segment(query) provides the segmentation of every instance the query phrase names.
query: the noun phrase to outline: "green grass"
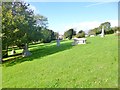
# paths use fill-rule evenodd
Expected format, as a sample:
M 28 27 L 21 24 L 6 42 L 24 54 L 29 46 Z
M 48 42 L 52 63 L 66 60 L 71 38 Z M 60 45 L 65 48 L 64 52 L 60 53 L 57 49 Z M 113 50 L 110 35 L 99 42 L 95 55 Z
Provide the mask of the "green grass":
M 98 37 L 92 37 L 87 38 L 87 44 L 83 45 L 72 46 L 71 43 L 73 41 L 62 41 L 60 47 L 57 47 L 55 42 L 48 44 L 41 44 L 31 45 L 30 48 L 31 53 L 32 51 L 32 56 L 24 58 L 18 58 L 18 59 L 7 62 L 4 63 L 2 69 L 2 84 L 3 88 L 32 88 L 114 88 L 118 87 L 118 40 L 117 36 L 111 35 L 109 35 L 104 38 Z

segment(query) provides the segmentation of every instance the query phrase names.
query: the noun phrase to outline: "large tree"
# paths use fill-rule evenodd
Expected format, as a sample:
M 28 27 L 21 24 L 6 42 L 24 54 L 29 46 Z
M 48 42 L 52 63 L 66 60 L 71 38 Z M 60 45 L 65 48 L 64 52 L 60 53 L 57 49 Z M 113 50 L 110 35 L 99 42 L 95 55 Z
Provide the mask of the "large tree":
M 88 34 L 91 35 L 91 34 L 96 35 L 100 34 L 102 31 L 103 28 L 106 35 L 107 34 L 111 34 L 115 32 L 111 29 L 111 25 L 110 22 L 104 22 L 103 24 L 102 22 L 100 26 L 93 29 L 89 30 Z
M 32 40 L 31 35 L 32 30 L 34 26 L 35 22 L 33 18 L 33 11 L 28 8 L 29 4 L 27 4 L 23 2 L 3 2 L 2 7 L 2 37 L 3 45 L 3 49 L 5 49 L 6 55 L 7 57 L 7 52 L 8 46 L 17 45 L 19 47 L 23 45 L 24 47 L 24 52 L 27 51 L 28 51 L 27 48 L 29 46 L 27 46 L 30 41 Z
M 48 20 L 47 18 L 43 16 L 38 14 L 36 16 L 33 11 L 29 8 L 29 4 L 25 3 L 21 1 L 19 2 L 3 2 L 2 7 L 2 41 L 3 45 L 2 49 L 3 53 L 3 56 L 7 57 L 8 55 L 8 47 L 18 46 L 18 47 L 23 49 L 23 56 L 27 56 L 31 54 L 28 49 L 28 47 L 29 43 L 33 42 L 37 42 L 43 40 L 49 42 L 52 40 L 54 40 L 56 38 L 56 34 L 51 30 L 47 29 Z M 14 48 L 13 49 L 14 51 Z
M 34 31 L 33 30 L 31 37 L 32 35 L 33 41 L 33 42 L 37 42 L 42 40 L 43 37 L 42 30 L 46 30 L 46 29 L 48 26 L 47 27 L 48 23 L 48 19 L 46 17 L 39 14 L 35 14 L 34 17 L 35 22 Z M 35 36 L 34 37 L 34 35 L 35 35 Z
M 19 46 L 23 45 L 23 55 L 26 56 L 30 54 L 30 52 L 28 50 L 28 44 L 34 39 L 30 36 L 32 36 L 32 32 L 34 29 L 35 22 L 33 16 L 33 12 L 31 9 L 30 10 L 28 6 L 30 5 L 23 2 L 14 2 L 13 7 L 13 11 L 14 19 L 16 23 L 14 24 L 17 24 L 16 27 L 18 29 L 18 33 L 15 35 L 19 35 L 17 37 L 20 39 L 16 40 L 15 38 L 15 43 Z
M 107 34 L 111 33 L 111 26 L 110 22 L 105 22 L 101 24 L 100 26 L 101 30 L 103 27 L 106 35 Z
M 2 53 L 6 58 L 8 55 L 8 46 L 13 43 L 12 36 L 14 34 L 12 34 L 14 30 L 13 24 L 13 20 L 11 19 L 13 19 L 12 10 L 12 2 L 5 2 L 3 3 L 2 4 Z

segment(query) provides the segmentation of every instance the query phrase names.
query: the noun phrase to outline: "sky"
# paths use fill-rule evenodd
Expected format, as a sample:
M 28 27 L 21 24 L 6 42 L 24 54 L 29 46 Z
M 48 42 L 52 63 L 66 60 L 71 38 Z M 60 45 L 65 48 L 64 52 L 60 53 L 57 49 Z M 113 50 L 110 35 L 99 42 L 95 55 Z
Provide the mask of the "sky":
M 33 9 L 36 14 L 39 14 L 44 16 L 48 18 L 48 28 L 53 30 L 53 31 L 57 32 L 61 34 L 64 34 L 65 31 L 71 28 L 73 28 L 77 31 L 83 30 L 83 31 L 87 32 L 89 30 L 99 26 L 102 23 L 107 21 L 110 22 L 112 27 L 114 26 L 118 26 L 118 3 L 116 2 L 27 2 L 30 4 L 30 8 Z

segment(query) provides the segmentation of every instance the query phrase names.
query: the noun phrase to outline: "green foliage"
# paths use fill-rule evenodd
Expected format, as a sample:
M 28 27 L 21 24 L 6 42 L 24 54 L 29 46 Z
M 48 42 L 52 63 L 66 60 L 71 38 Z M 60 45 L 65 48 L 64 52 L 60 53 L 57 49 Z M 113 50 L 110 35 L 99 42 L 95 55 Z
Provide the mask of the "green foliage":
M 38 14 L 36 15 L 34 15 L 34 13 L 30 8 L 29 10 L 29 5 L 31 4 L 27 4 L 21 1 L 19 2 L 3 2 L 2 5 L 2 45 L 3 47 L 1 48 L 7 52 L 9 50 L 7 50 L 9 46 L 14 46 L 16 45 L 21 48 L 27 43 L 36 42 L 41 41 L 43 37 L 42 33 L 42 29 L 47 28 L 48 21 L 46 17 L 43 16 Z M 53 31 L 51 32 L 50 30 L 50 34 L 45 34 L 49 36 L 46 36 L 44 34 L 44 38 L 46 38 L 45 42 L 46 41 L 50 42 L 50 41 L 55 39 L 55 35 Z M 6 57 L 6 54 L 3 53 L 3 57 L 5 55 Z
M 110 34 L 114 33 L 112 29 L 111 30 L 111 26 L 110 22 L 105 22 L 100 25 L 101 29 L 104 28 L 105 34 Z
M 56 34 L 58 33 L 54 33 L 52 30 L 46 29 L 41 31 L 42 35 L 42 42 L 47 43 L 51 42 L 51 41 L 56 39 L 57 35 Z
M 53 40 L 54 40 L 58 39 L 59 35 L 59 33 L 55 32 L 54 33 L 53 37 L 54 35 Z
M 12 17 L 13 19 L 12 14 L 12 3 L 10 2 L 4 2 L 2 5 L 2 51 L 3 49 L 2 53 L 4 53 L 1 55 L 8 56 L 7 51 L 8 45 L 13 43 L 13 41 L 11 37 L 12 37 L 13 30 L 14 28 L 12 26 Z
M 82 30 L 80 30 L 76 36 L 78 38 L 86 37 L 85 36 L 85 32 Z
M 73 31 L 73 36 L 75 36 L 76 35 L 76 31 L 74 29 Z
M 37 14 L 33 16 L 35 17 L 34 18 L 36 21 L 36 25 L 40 27 L 47 28 L 48 26 L 47 27 L 48 21 L 48 19 L 44 16 Z
M 76 35 L 76 31 L 75 33 L 74 29 L 70 29 L 64 33 L 64 38 L 68 38 L 69 40 L 72 39 L 72 36 Z
M 96 28 L 89 30 L 88 34 L 91 35 L 97 35 L 101 33 L 101 28 L 99 27 L 97 28 Z
M 111 27 L 111 26 L 110 22 L 103 22 L 105 23 L 101 23 L 101 25 L 99 27 L 89 30 L 88 34 L 91 35 L 97 35 L 101 33 L 102 27 L 104 30 L 105 34 L 113 34 L 114 32 L 114 31 Z
M 9 57 L 8 56 L 8 51 L 6 50 L 2 50 L 2 52 L 3 58 Z
M 111 28 L 114 32 L 115 34 L 116 31 L 120 31 L 120 27 L 115 27 L 117 26 Z

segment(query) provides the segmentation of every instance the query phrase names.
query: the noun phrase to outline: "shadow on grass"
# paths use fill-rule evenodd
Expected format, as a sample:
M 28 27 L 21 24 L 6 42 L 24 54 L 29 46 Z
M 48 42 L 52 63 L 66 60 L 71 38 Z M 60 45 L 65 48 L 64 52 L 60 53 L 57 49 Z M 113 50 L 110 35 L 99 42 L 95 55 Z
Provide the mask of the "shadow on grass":
M 37 45 L 30 45 L 29 48 L 33 48 L 37 46 Z M 40 46 L 45 46 L 43 45 L 38 45 Z
M 41 47 L 41 48 L 31 50 L 32 55 L 28 57 L 24 57 L 23 59 L 23 57 L 19 57 L 15 59 L 11 60 L 8 61 L 3 63 L 3 66 L 12 66 L 17 64 L 20 63 L 27 61 L 31 61 L 38 58 L 44 57 L 48 55 L 49 55 L 62 51 L 72 48 L 71 42 L 67 42 L 65 43 L 61 43 L 61 44 L 58 48 L 56 45 L 42 46 Z
M 86 44 L 91 44 L 91 42 L 87 41 Z

